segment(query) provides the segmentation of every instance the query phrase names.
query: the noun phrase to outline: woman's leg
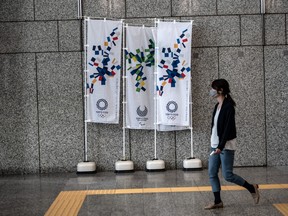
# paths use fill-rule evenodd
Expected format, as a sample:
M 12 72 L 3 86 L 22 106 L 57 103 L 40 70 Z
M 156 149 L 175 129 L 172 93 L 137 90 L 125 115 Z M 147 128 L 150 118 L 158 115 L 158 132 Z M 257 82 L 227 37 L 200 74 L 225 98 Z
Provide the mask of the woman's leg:
M 221 164 L 220 155 L 213 155 L 209 157 L 208 170 L 209 177 L 210 183 L 212 187 L 212 191 L 215 192 L 220 192 L 221 188 L 219 179 L 218 175 L 220 164 Z
M 233 173 L 234 157 L 235 151 L 231 150 L 223 150 L 220 155 L 222 166 L 222 174 L 226 181 L 234 183 L 240 186 L 243 186 L 245 182 L 245 180 L 241 177 Z
M 251 193 L 254 200 L 256 204 L 259 202 L 259 198 L 258 185 L 254 185 L 250 184 L 241 177 L 233 173 L 234 156 L 235 152 L 236 151 L 230 150 L 223 150 L 221 154 L 220 155 L 222 167 L 222 174 L 226 181 L 234 183 L 240 186 L 244 187 Z
M 223 208 L 223 204 L 221 200 L 220 193 L 221 188 L 219 179 L 218 174 L 219 168 L 221 163 L 220 156 L 218 155 L 213 155 L 209 157 L 208 170 L 209 178 L 212 189 L 214 195 L 215 201 L 214 199 L 214 204 L 210 204 L 207 206 L 205 206 L 205 209 L 208 210 L 218 208 Z M 214 150 L 213 148 L 212 150 Z

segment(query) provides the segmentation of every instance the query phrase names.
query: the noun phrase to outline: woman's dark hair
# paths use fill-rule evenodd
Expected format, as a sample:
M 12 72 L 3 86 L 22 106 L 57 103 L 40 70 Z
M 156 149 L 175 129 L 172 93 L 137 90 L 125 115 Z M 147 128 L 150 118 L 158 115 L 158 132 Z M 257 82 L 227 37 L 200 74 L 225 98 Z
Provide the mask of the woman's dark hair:
M 222 79 L 217 79 L 213 81 L 211 85 L 212 88 L 218 91 L 222 91 L 222 94 L 234 105 L 232 106 L 236 106 L 236 103 L 235 102 L 230 95 L 230 91 L 229 84 L 227 81 L 228 80 Z

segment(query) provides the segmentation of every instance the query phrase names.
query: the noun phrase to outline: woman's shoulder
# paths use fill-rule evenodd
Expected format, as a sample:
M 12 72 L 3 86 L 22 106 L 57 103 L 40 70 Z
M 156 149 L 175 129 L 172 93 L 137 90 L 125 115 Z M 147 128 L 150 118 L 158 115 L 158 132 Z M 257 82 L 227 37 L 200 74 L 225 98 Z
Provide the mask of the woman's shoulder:
M 225 99 L 223 104 L 222 107 L 223 108 L 229 109 L 233 109 L 234 111 L 235 108 L 232 102 L 226 99 Z

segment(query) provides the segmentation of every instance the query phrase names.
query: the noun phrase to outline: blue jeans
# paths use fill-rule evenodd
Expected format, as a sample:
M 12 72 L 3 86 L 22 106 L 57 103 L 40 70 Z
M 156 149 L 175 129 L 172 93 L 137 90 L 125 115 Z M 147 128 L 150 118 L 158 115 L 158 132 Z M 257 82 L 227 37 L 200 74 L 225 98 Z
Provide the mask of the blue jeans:
M 215 192 L 219 192 L 221 189 L 220 183 L 218 175 L 220 165 L 222 165 L 222 174 L 226 181 L 234 183 L 240 186 L 244 186 L 245 180 L 241 177 L 233 173 L 234 153 L 236 152 L 233 150 L 225 150 L 225 149 L 219 154 L 215 154 L 209 157 L 208 171 L 209 175 L 209 179 L 212 187 L 212 191 Z M 211 151 L 214 151 L 216 149 L 211 148 Z

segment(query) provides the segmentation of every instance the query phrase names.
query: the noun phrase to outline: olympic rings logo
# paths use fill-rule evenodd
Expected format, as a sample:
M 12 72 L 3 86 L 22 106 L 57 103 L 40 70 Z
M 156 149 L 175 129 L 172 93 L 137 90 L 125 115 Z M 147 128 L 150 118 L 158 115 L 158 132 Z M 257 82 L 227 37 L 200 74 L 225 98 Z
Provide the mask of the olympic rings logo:
M 98 116 L 102 118 L 105 118 L 107 116 L 104 114 L 99 114 Z
M 167 118 L 169 120 L 170 120 L 174 121 L 176 118 L 176 116 L 172 116 L 168 115 Z
M 167 111 L 171 113 L 172 113 L 176 112 L 178 108 L 178 104 L 174 101 L 169 101 L 166 106 Z
M 104 99 L 99 99 L 96 104 L 96 105 L 99 110 L 103 110 L 102 111 L 107 109 L 108 107 L 108 102 Z

